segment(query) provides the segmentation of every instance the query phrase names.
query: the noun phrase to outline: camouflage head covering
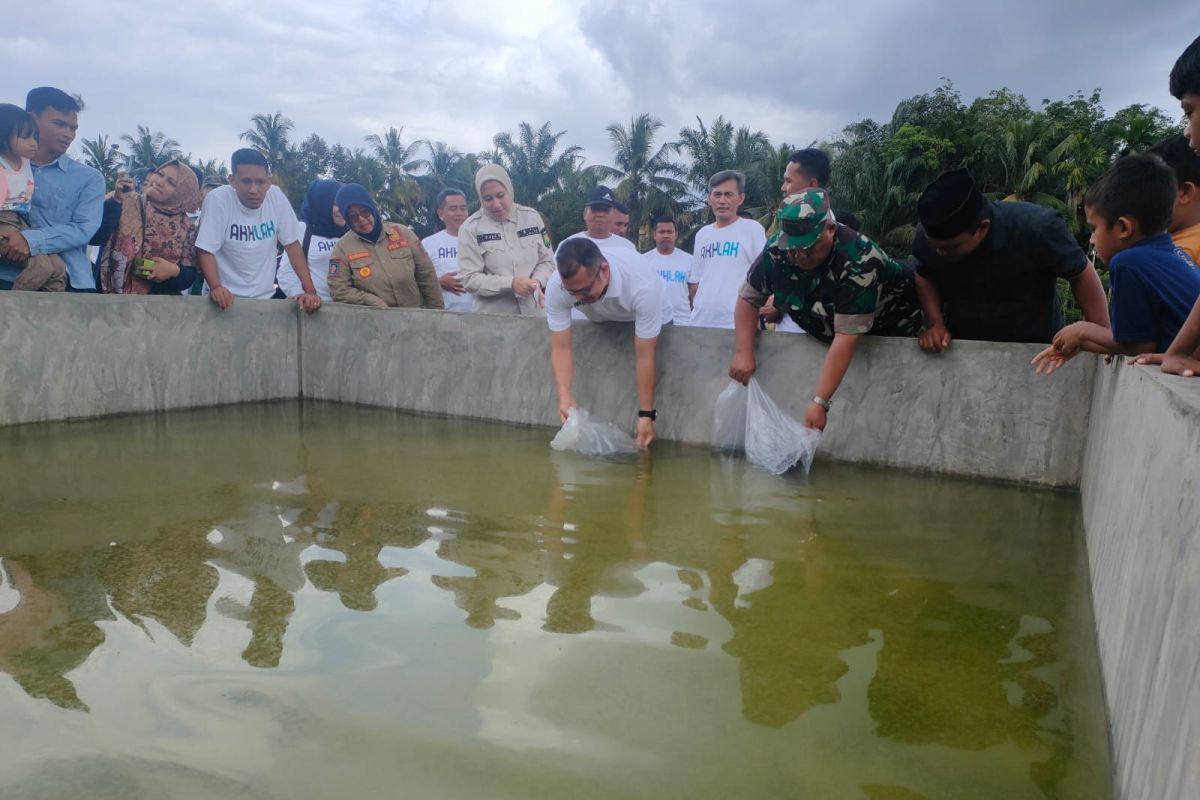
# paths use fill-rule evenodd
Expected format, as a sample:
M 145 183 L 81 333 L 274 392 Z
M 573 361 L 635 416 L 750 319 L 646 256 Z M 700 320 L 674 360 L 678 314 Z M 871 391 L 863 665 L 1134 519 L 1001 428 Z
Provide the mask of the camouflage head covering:
M 779 228 L 770 245 L 779 250 L 806 249 L 812 247 L 824 229 L 826 221 L 833 219 L 826 190 L 819 187 L 790 195 L 783 200 L 777 215 Z

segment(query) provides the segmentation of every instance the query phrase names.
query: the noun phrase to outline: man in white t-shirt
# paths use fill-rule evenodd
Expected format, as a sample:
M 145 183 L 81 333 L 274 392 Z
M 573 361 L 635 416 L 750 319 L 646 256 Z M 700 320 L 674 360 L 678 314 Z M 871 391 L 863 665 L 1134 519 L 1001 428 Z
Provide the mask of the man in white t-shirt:
M 572 309 L 578 309 L 591 321 L 634 322 L 634 339 L 637 390 L 639 403 L 636 437 L 638 446 L 647 447 L 654 439 L 655 352 L 658 336 L 664 323 L 670 321 L 671 310 L 666 300 L 661 281 L 634 258 L 621 255 L 611 258 L 604 255 L 595 243 L 584 237 L 562 243 L 556 256 L 557 270 L 551 277 L 546 290 L 546 314 L 551 336 L 551 361 L 559 402 L 559 415 L 564 424 L 575 402 L 572 389 L 574 367 L 572 345 Z
M 224 311 L 233 305 L 235 297 L 267 299 L 275 293 L 276 259 L 279 245 L 283 247 L 304 291 L 295 298 L 299 307 L 310 313 L 320 309 L 321 300 L 314 287 L 300 241 L 298 218 L 283 192 L 272 184 L 266 159 L 255 150 L 244 148 L 233 152 L 228 186 L 212 190 L 204 200 L 196 241 L 196 260 L 206 282 L 205 290 L 211 301 Z
M 644 254 L 643 259 L 651 268 L 655 270 L 663 282 L 666 295 L 672 306 L 674 325 L 689 325 L 692 309 L 689 288 L 694 260 L 692 255 L 676 247 L 677 233 L 675 218 L 665 216 L 656 218 L 653 222 L 653 232 L 656 248 Z
M 457 189 L 444 189 L 437 195 L 436 214 L 443 224 L 444 229 L 422 240 L 422 244 L 433 263 L 439 278 L 439 284 L 442 290 L 445 309 L 451 311 L 470 312 L 473 308 L 473 297 L 466 292 L 458 277 L 458 262 L 457 249 L 459 229 L 468 217 L 468 205 L 465 193 Z
M 765 246 L 766 236 L 763 227 L 757 221 L 738 217 L 737 211 L 745 199 L 745 175 L 732 169 L 716 173 L 710 180 L 708 202 L 713 211 L 715 222 L 702 228 L 696 235 L 693 249 L 694 263 L 689 285 L 693 306 L 691 324 L 696 326 L 734 328 L 734 313 L 739 291 L 752 265 Z
M 625 250 L 636 254 L 637 250 L 633 243 L 621 236 L 615 235 L 613 231 L 614 215 L 623 212 L 628 219 L 628 210 L 617 201 L 611 189 L 604 186 L 596 186 L 588 194 L 583 212 L 583 218 L 585 222 L 585 230 L 569 236 L 559 244 L 560 251 L 565 242 L 581 238 L 591 240 L 607 255 L 616 250 Z

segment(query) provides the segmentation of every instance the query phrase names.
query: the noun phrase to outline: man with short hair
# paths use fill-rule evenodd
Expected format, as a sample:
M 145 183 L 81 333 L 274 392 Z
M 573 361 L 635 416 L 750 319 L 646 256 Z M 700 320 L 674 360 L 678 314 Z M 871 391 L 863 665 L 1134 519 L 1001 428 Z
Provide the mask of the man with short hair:
M 662 282 L 634 258 L 620 251 L 610 258 L 589 238 L 581 237 L 563 242 L 556 255 L 557 269 L 548 282 L 546 293 L 546 315 L 551 334 L 551 361 L 559 402 L 560 419 L 565 423 L 575 403 L 573 392 L 572 310 L 578 310 L 592 322 L 635 322 L 634 341 L 639 406 L 636 439 L 638 446 L 647 447 L 654 439 L 655 404 L 655 348 L 662 325 L 670 321 L 672 312 L 663 290 Z
M 612 221 L 612 231 L 614 235 L 628 240 L 628 232 L 630 224 L 630 215 L 626 207 L 620 203 L 616 203 L 613 208 Z M 636 250 L 638 244 L 634 243 Z
M 967 170 L 961 169 L 943 174 L 925 189 L 918 201 L 919 224 L 912 250 L 917 262 L 916 285 L 928 328 L 919 337 L 920 348 L 935 353 L 945 350 L 954 337 L 987 341 L 1049 343 L 1064 323 L 1057 296 L 1056 278 L 1066 279 L 1086 321 L 1110 328 L 1105 292 L 1094 267 L 1059 216 L 1050 209 L 1024 202 L 987 200 Z
M 31 255 L 58 254 L 67 268 L 67 291 L 95 293 L 95 281 L 86 251 L 87 244 L 101 223 L 105 190 L 104 179 L 99 172 L 70 158 L 66 154 L 78 131 L 78 113 L 83 109 L 80 100 L 54 87 L 38 87 L 27 93 L 25 109 L 38 121 L 38 151 L 31 161 L 35 187 L 29 214 L 30 227 L 20 232 L 14 231 L 0 241 L 0 289 L 10 289 L 21 269 L 7 261 L 22 262 Z
M 734 312 L 739 290 L 751 266 L 765 247 L 766 235 L 762 226 L 754 220 L 739 217 L 737 211 L 745 200 L 745 175 L 735 170 L 724 170 L 710 177 L 708 202 L 713 211 L 715 221 L 701 229 L 695 237 L 693 271 L 688 283 L 693 307 L 690 325 L 726 328 L 734 328 Z
M 692 255 L 676 247 L 677 229 L 675 218 L 668 216 L 661 216 L 653 219 L 652 228 L 656 248 L 646 253 L 642 257 L 649 266 L 657 272 L 664 284 L 664 289 L 673 309 L 673 322 L 677 325 L 689 325 L 692 309 L 688 285 L 690 281 L 694 260 Z
M 266 159 L 256 150 L 243 148 L 232 153 L 229 185 L 212 190 L 204 199 L 196 242 L 196 260 L 206 284 L 205 291 L 213 303 L 224 311 L 233 305 L 235 297 L 266 300 L 275 294 L 277 248 L 282 246 L 301 284 L 304 293 L 296 296 L 297 306 L 310 313 L 319 310 L 321 301 L 312 282 L 306 257 L 300 242 L 298 218 L 283 192 L 273 184 Z
M 831 172 L 831 163 L 827 154 L 818 148 L 806 148 L 792 153 L 786 166 L 781 185 L 782 196 L 786 197 L 813 188 L 828 188 Z M 838 222 L 857 231 L 860 225 L 858 218 L 850 210 L 834 208 L 833 212 Z
M 623 212 L 628 220 L 628 210 L 617 201 L 611 189 L 603 185 L 595 187 L 588 193 L 583 211 L 583 218 L 585 222 L 585 230 L 569 236 L 559 244 L 559 248 L 568 241 L 579 238 L 586 238 L 593 242 L 606 254 L 617 248 L 637 253 L 636 247 L 627 239 L 613 234 L 614 214 Z
M 447 188 L 438 193 L 436 200 L 436 213 L 444 228 L 421 241 L 437 272 L 446 310 L 468 312 L 473 311 L 473 298 L 466 291 L 458 277 L 458 263 L 457 250 L 459 230 L 469 215 L 466 195 L 462 190 Z

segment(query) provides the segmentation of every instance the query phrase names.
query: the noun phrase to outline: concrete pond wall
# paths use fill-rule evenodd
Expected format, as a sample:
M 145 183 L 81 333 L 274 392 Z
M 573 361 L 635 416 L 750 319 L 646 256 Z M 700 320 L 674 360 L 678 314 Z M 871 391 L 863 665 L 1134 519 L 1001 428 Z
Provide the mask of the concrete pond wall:
M 941 356 L 926 356 L 910 341 L 867 339 L 838 393 L 818 457 L 966 477 L 1081 490 L 1098 638 L 1110 717 L 1119 797 L 1133 799 L 1200 798 L 1200 381 L 1165 376 L 1156 370 L 1082 356 L 1048 379 L 1035 376 L 1028 363 L 1038 347 L 960 341 Z M 546 329 L 543 320 L 328 305 L 312 317 L 281 301 L 239 301 L 224 314 L 201 298 L 115 297 L 0 293 L 0 426 L 303 396 L 424 413 L 554 427 L 557 419 Z M 703 445 L 709 438 L 715 399 L 724 386 L 733 343 L 732 331 L 668 327 L 658 346 L 658 437 Z M 633 429 L 636 407 L 630 326 L 578 324 L 575 328 L 576 399 L 595 414 Z M 758 344 L 759 378 L 772 398 L 798 417 L 811 397 L 825 348 L 808 337 L 768 333 Z

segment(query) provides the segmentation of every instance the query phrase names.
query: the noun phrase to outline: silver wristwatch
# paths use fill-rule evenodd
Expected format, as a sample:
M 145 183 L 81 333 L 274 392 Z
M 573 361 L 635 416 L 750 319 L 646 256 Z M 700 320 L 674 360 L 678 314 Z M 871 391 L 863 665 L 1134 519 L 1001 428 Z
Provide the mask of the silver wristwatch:
M 828 400 L 816 395 L 813 396 L 812 402 L 822 407 L 826 412 L 830 411 L 832 403 L 831 400 Z

